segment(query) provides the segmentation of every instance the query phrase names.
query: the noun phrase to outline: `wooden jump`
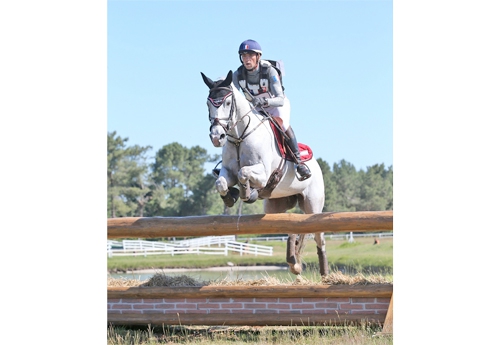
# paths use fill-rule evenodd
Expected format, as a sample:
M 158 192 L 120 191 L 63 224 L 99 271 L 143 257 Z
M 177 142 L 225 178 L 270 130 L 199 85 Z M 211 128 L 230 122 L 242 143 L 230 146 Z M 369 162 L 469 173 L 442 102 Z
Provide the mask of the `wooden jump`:
M 213 286 L 191 287 L 108 287 L 108 303 L 112 309 L 108 309 L 108 323 L 116 325 L 199 325 L 254 326 L 300 326 L 309 325 L 324 326 L 369 323 L 385 325 L 387 310 L 393 289 L 392 284 L 375 284 L 369 285 L 266 286 Z M 300 310 L 303 304 L 306 309 Z M 216 309 L 213 313 L 210 306 Z
M 348 323 L 372 322 L 384 324 L 384 334 L 392 333 L 392 284 L 374 284 L 372 285 L 264 286 L 214 286 L 192 287 L 108 287 L 108 323 L 120 325 L 257 325 L 344 325 Z M 150 218 L 130 217 L 108 219 L 108 239 L 119 238 L 152 238 L 184 236 L 209 236 L 259 234 L 298 234 L 324 232 L 350 232 L 392 231 L 393 227 L 393 211 L 375 211 L 371 212 L 343 212 L 312 214 L 297 214 L 289 213 L 231 216 L 155 217 Z M 299 300 L 297 305 L 316 303 L 322 305 L 339 304 L 338 312 L 334 307 L 318 312 L 314 310 L 297 313 L 297 310 L 261 312 L 257 310 L 251 314 L 242 306 L 237 312 L 218 310 L 211 314 L 206 305 L 222 305 L 221 299 L 227 299 L 229 304 L 241 300 L 240 304 L 246 304 L 245 299 L 251 299 L 250 303 L 267 305 L 269 298 L 279 302 Z M 194 309 L 178 312 L 171 306 L 180 304 Z M 358 309 L 363 302 L 368 309 L 345 311 L 351 305 Z M 145 307 L 153 309 L 143 313 Z M 199 307 L 192 307 L 198 303 L 202 303 Z
M 332 212 L 316 214 L 298 214 L 290 213 L 222 216 L 158 217 L 133 217 L 111 218 L 107 221 L 108 239 L 121 238 L 152 238 L 184 236 L 210 236 L 256 234 L 285 234 L 292 233 L 296 234 L 326 232 L 341 232 L 354 231 L 358 232 L 389 231 L 393 230 L 393 211 L 369 211 L 365 212 Z

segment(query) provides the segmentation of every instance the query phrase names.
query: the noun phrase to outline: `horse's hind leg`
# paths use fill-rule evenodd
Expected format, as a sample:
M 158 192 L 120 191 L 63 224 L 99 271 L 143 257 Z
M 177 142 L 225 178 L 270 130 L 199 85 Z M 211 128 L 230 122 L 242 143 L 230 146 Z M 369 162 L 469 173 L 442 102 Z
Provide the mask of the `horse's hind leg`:
M 319 265 L 320 273 L 321 276 L 325 276 L 328 275 L 329 271 L 328 262 L 326 254 L 326 246 L 324 237 L 324 233 L 320 232 L 322 233 L 316 233 L 315 232 L 314 237 L 317 247 L 317 253 L 319 261 Z
M 328 262 L 326 254 L 326 245 L 324 237 L 324 233 L 315 233 L 314 236 L 317 248 L 317 252 L 319 263 L 320 276 L 326 276 L 329 272 Z M 300 260 L 305 243 L 306 234 L 301 234 L 301 235 L 295 246 L 295 256 Z
M 329 269 L 327 257 L 326 252 L 326 245 L 324 235 L 324 233 L 314 233 L 314 239 L 316 243 L 320 274 L 321 276 L 325 276 L 329 274 Z M 301 209 L 307 214 L 317 213 L 321 213 L 324 202 L 320 202 L 310 196 L 307 200 L 301 195 L 299 195 L 298 202 Z M 300 257 L 300 252 L 296 255 Z M 321 201 L 321 196 L 319 196 L 320 201 Z M 301 235 L 301 240 L 303 240 L 302 237 Z M 315 202 L 310 201 L 314 200 Z
M 289 236 L 287 240 L 287 249 L 286 260 L 289 265 L 290 270 L 293 274 L 297 275 L 301 273 L 302 271 L 302 266 L 300 260 L 297 260 L 296 249 L 296 234 L 289 234 Z
M 275 199 L 264 199 L 264 211 L 266 214 L 273 213 L 283 213 L 292 208 L 296 205 L 297 201 L 297 196 L 292 196 Z M 297 259 L 296 252 L 296 234 L 289 234 L 287 242 L 286 262 L 289 264 L 290 270 L 293 274 L 297 275 L 301 273 L 302 267 L 300 260 Z

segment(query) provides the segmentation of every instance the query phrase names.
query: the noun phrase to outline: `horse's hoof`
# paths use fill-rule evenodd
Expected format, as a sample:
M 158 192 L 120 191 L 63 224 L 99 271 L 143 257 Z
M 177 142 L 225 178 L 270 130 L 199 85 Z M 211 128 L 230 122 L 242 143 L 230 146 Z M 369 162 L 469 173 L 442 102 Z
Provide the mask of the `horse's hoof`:
M 227 194 L 224 196 L 221 195 L 221 197 L 227 207 L 231 207 L 235 204 L 239 197 L 239 191 L 237 188 L 231 187 L 230 187 Z
M 289 264 L 290 268 L 290 270 L 293 274 L 297 275 L 301 273 L 302 271 L 302 266 L 299 264 L 297 263 L 293 265 Z
M 246 203 L 253 203 L 258 199 L 259 195 L 257 189 L 251 189 L 251 192 L 249 198 L 246 200 L 243 201 Z
M 234 205 L 235 201 L 231 196 L 229 193 L 225 195 L 227 196 L 221 196 L 221 198 L 226 206 L 229 207 L 235 206 Z

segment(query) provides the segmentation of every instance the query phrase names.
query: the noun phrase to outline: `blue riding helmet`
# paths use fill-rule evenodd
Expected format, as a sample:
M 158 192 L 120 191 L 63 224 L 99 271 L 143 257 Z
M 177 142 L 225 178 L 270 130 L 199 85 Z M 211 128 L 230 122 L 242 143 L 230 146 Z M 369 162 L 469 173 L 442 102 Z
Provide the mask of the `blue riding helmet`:
M 251 51 L 260 54 L 262 54 L 262 50 L 260 44 L 253 40 L 250 39 L 246 40 L 240 44 L 238 53 L 241 55 L 242 53 Z

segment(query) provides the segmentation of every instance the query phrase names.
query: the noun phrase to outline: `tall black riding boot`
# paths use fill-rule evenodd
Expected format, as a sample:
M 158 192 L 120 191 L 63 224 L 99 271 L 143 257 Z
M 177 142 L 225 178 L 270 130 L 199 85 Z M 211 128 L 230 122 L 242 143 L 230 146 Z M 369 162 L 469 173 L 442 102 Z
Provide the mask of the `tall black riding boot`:
M 285 133 L 289 138 L 286 142 L 287 144 L 291 149 L 293 153 L 296 158 L 297 163 L 296 170 L 299 175 L 300 175 L 299 180 L 302 181 L 307 179 L 311 177 L 311 173 L 308 167 L 301 161 L 300 152 L 299 150 L 297 141 L 293 130 L 291 126 L 290 126 Z

